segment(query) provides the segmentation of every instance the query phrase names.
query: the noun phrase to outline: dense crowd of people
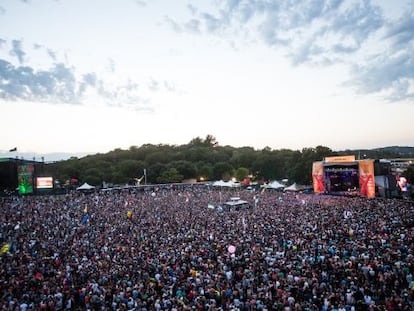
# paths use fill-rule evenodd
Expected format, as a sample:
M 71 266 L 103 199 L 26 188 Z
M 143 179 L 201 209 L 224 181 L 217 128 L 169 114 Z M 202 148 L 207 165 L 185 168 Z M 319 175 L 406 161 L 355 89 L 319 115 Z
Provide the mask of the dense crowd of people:
M 0 264 L 1 310 L 270 310 L 292 311 L 297 310 L 384 310 L 397 311 L 414 309 L 413 253 L 414 249 L 414 207 L 412 202 L 401 200 L 375 199 L 281 192 L 213 189 L 206 187 L 190 187 L 177 189 L 127 190 L 87 193 L 76 192 L 59 196 L 34 196 L 1 198 Z M 216 208 L 235 195 L 249 202 L 251 208 L 218 212 Z

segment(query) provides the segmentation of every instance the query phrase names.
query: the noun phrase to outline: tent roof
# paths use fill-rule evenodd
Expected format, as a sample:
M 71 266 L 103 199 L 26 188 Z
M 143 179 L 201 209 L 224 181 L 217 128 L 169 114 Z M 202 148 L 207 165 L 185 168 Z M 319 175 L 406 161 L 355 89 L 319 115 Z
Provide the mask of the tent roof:
M 278 189 L 285 188 L 285 185 L 284 185 L 277 181 L 274 181 L 270 183 L 265 187 L 267 188 Z
M 283 190 L 288 191 L 297 191 L 301 189 L 296 183 L 294 183 L 288 187 L 287 187 Z
M 92 186 L 85 182 L 85 183 L 78 187 L 77 188 L 76 190 L 90 190 L 95 188 L 96 187 Z
M 233 200 L 225 202 L 225 205 L 232 206 L 246 205 L 247 204 L 248 206 L 248 202 L 247 201 L 241 200 L 240 199 L 235 201 Z
M 236 187 L 240 185 L 237 183 L 232 182 L 234 181 L 230 181 L 226 182 L 222 180 L 218 181 L 216 181 L 211 185 L 215 186 L 226 187 Z

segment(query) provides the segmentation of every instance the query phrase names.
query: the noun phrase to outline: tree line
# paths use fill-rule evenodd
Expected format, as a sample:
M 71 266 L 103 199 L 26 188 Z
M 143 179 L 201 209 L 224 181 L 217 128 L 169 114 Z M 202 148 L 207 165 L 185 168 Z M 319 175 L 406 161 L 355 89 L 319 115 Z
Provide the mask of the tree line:
M 329 147 L 319 146 L 297 150 L 284 149 L 274 150 L 268 147 L 258 150 L 251 147 L 244 147 L 220 146 L 215 137 L 208 134 L 204 139 L 199 137 L 194 138 L 187 144 L 182 145 L 154 144 L 145 144 L 139 147 L 131 146 L 128 150 L 116 149 L 104 154 L 91 155 L 80 158 L 73 157 L 67 160 L 45 165 L 45 174 L 48 174 L 61 181 L 75 179 L 95 185 L 100 185 L 104 182 L 112 184 L 124 184 L 133 183 L 145 176 L 146 183 L 175 183 L 190 179 L 199 181 L 218 180 L 228 180 L 234 177 L 239 181 L 249 178 L 253 181 L 262 181 L 287 179 L 292 182 L 310 185 L 312 181 L 312 162 L 321 160 L 325 157 L 337 155 L 354 155 L 358 158 L 362 154 L 368 158 L 397 157 L 398 155 L 389 150 L 380 152 L 373 150 L 347 150 L 334 152 Z

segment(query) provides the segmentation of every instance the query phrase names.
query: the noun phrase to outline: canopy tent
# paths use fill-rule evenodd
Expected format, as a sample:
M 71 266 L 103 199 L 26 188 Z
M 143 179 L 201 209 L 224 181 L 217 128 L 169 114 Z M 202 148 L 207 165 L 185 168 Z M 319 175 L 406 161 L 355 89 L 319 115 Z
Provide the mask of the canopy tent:
M 294 183 L 288 187 L 284 188 L 284 191 L 299 191 L 303 189 L 303 188 L 298 185 L 299 184 Z
M 266 188 L 275 189 L 280 189 L 285 188 L 285 185 L 284 185 L 277 181 L 274 181 L 272 182 L 267 185 L 266 184 Z
M 86 182 L 80 186 L 75 189 L 78 190 L 90 190 L 95 189 L 95 187 L 90 185 Z
M 230 199 L 231 200 L 224 203 L 224 208 L 227 210 L 238 210 L 247 209 L 250 207 L 248 202 L 244 200 L 242 200 L 238 197 L 230 198 Z
M 215 181 L 212 185 L 212 186 L 221 187 L 237 187 L 241 185 L 238 183 L 236 183 L 232 181 L 228 181 L 226 182 L 222 180 L 218 181 Z

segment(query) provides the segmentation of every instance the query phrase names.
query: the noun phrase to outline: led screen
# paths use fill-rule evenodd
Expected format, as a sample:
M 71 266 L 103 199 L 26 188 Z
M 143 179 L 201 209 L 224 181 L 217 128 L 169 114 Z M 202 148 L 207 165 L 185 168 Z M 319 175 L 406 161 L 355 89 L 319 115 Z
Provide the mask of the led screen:
M 33 193 L 33 185 L 34 165 L 32 164 L 22 164 L 24 165 L 19 165 L 17 169 L 18 174 L 18 186 L 19 194 L 29 194 Z
M 53 177 L 37 177 L 36 180 L 36 188 L 39 189 L 49 189 L 53 188 Z

